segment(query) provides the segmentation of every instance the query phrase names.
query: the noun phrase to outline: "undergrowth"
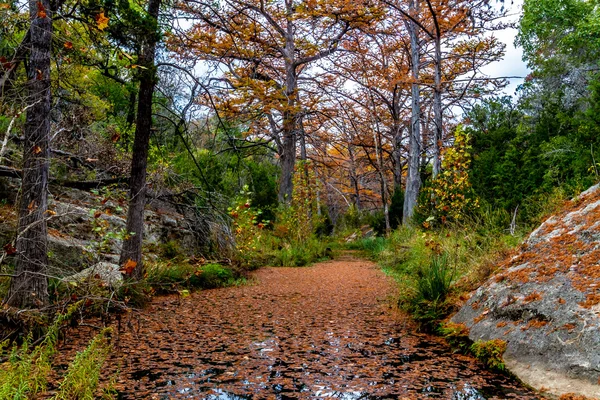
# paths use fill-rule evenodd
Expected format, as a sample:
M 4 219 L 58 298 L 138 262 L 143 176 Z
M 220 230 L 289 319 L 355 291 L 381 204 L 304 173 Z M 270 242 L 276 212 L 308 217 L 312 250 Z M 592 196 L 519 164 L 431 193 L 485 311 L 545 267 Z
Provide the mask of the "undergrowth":
M 49 377 L 52 370 L 51 362 L 57 351 L 57 344 L 61 327 L 71 319 L 76 311 L 83 305 L 83 300 L 71 305 L 64 314 L 57 315 L 39 344 L 35 344 L 30 333 L 20 345 L 5 341 L 0 348 L 0 356 L 7 359 L 0 370 L 0 399 L 25 399 L 34 398 L 47 390 Z M 99 373 L 110 348 L 110 329 L 105 329 L 91 341 L 87 349 L 77 355 L 75 359 L 69 366 L 57 393 L 53 398 L 57 400 L 74 399 L 93 399 L 98 383 Z
M 409 312 L 424 330 L 433 330 L 441 320 L 454 310 L 462 295 L 477 288 L 494 272 L 498 261 L 504 257 L 521 242 L 527 230 L 517 230 L 513 236 L 507 230 L 497 227 L 506 221 L 506 216 L 489 211 L 482 211 L 477 218 L 466 219 L 460 223 L 448 224 L 428 229 L 421 227 L 400 227 L 387 237 L 375 237 L 363 239 L 347 244 L 345 248 L 363 251 L 365 255 L 379 263 L 385 272 L 395 279 L 400 289 L 398 302 L 400 306 Z
M 497 372 L 506 373 L 506 367 L 503 360 L 503 355 L 506 350 L 507 344 L 504 340 L 497 339 L 486 341 L 479 341 L 473 342 L 469 337 L 469 329 L 463 324 L 459 324 L 448 322 L 437 325 L 436 333 L 444 337 L 453 350 L 465 354 L 471 354 L 485 365 L 489 369 Z
M 477 341 L 470 346 L 470 351 L 475 357 L 486 365 L 490 369 L 500 372 L 504 372 L 506 369 L 502 356 L 506 349 L 507 343 L 500 339 L 493 339 L 495 340 L 483 341 Z

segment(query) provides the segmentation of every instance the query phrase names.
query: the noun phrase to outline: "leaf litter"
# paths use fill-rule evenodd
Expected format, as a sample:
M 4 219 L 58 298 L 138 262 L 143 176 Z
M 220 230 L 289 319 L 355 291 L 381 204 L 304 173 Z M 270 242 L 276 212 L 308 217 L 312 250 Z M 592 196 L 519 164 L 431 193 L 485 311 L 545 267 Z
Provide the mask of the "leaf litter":
M 255 272 L 255 285 L 200 291 L 185 297 L 174 295 L 155 298 L 134 323 L 121 328 L 113 351 L 105 365 L 102 378 L 105 383 L 116 377 L 115 387 L 121 399 L 155 399 L 188 398 L 215 400 L 333 398 L 350 400 L 363 399 L 427 399 L 432 398 L 462 400 L 501 399 L 539 399 L 537 395 L 509 377 L 488 371 L 472 357 L 453 353 L 442 338 L 415 332 L 416 328 L 409 318 L 392 306 L 396 287 L 373 263 L 357 259 L 344 258 L 301 268 L 264 268 Z M 82 348 L 93 333 L 79 326 L 70 333 L 59 357 L 67 358 Z

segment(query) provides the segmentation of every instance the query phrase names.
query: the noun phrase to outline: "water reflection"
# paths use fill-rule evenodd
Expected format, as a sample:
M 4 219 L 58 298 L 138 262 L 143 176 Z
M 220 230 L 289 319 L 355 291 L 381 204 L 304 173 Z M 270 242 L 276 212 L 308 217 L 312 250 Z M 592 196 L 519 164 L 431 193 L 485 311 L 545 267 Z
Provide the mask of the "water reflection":
M 465 383 L 462 390 L 459 391 L 457 390 L 453 393 L 452 400 L 486 400 L 486 398 L 477 390 L 467 383 Z

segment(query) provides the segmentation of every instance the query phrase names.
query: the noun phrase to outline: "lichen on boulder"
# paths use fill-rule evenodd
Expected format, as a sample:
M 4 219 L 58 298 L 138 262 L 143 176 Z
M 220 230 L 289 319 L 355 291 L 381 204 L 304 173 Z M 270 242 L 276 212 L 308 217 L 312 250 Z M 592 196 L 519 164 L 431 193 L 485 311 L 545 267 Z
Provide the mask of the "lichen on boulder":
M 504 357 L 507 367 L 525 382 L 538 389 L 543 388 L 554 394 L 577 393 L 592 397 L 600 397 L 600 191 L 596 185 L 569 202 L 561 213 L 548 219 L 530 235 L 515 255 L 500 265 L 499 272 L 478 289 L 453 318 L 452 322 L 465 324 L 470 330 L 470 339 L 475 340 L 487 340 L 500 339 L 508 342 Z

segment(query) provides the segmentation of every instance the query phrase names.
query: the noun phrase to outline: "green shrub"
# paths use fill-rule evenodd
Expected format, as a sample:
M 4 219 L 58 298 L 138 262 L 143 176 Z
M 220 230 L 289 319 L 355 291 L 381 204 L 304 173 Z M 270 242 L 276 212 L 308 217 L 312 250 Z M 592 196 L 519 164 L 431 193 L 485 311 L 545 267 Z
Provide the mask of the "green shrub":
M 384 212 L 380 210 L 381 211 L 377 211 L 369 216 L 369 224 L 373 229 L 377 236 L 382 236 L 386 235 L 386 229 L 385 216 Z
M 314 230 L 315 235 L 320 238 L 332 235 L 334 230 L 334 226 L 330 217 L 327 207 L 322 205 L 320 208 L 321 212 L 321 217 L 316 223 Z
M 449 266 L 447 254 L 438 255 L 434 256 L 429 264 L 418 271 L 418 278 L 416 282 L 416 294 L 418 299 L 433 302 L 439 302 L 444 301 L 450 292 L 455 273 L 453 268 Z
M 404 191 L 399 188 L 396 188 L 392 196 L 389 209 L 389 213 L 390 225 L 392 229 L 397 229 L 402 223 L 403 217 L 404 195 Z
M 208 264 L 201 266 L 184 262 L 180 263 L 159 263 L 152 264 L 148 267 L 147 274 L 145 279 L 138 288 L 151 288 L 158 292 L 171 293 L 177 292 L 184 289 L 209 289 L 228 286 L 236 284 L 240 282 L 235 273 L 229 268 L 216 264 Z
M 200 287 L 206 289 L 224 287 L 230 285 L 235 281 L 233 273 L 230 269 L 224 267 L 218 264 L 207 264 L 202 267 L 199 273 L 195 274 L 191 281 L 195 287 Z
M 498 339 L 487 341 L 477 341 L 471 345 L 470 350 L 475 357 L 482 362 L 489 368 L 496 371 L 504 372 L 506 368 L 504 363 L 502 357 L 506 349 L 507 344 L 505 341 Z
M 389 244 L 389 240 L 383 237 L 371 237 L 357 240 L 352 242 L 346 243 L 345 248 L 352 250 L 359 250 L 365 252 L 369 257 L 373 258 L 377 258 L 379 255 L 381 253 L 388 248 Z

